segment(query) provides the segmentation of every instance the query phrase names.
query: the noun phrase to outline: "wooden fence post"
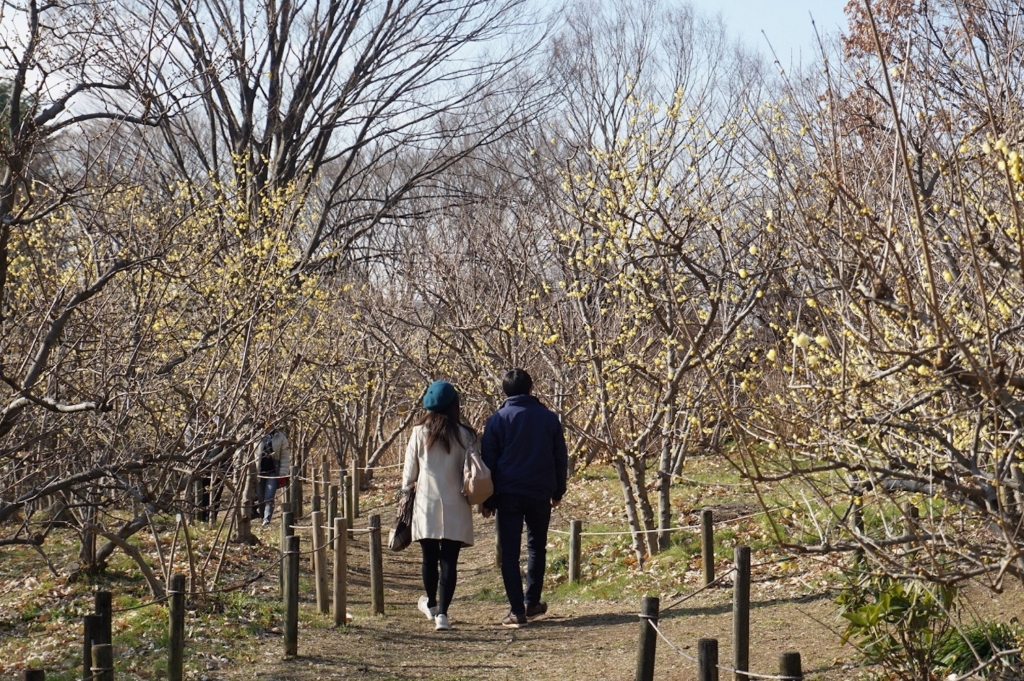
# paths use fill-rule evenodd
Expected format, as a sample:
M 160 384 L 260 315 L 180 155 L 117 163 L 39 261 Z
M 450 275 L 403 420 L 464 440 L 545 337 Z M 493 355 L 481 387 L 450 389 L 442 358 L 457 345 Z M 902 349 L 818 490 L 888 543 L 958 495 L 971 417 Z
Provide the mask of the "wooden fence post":
M 279 564 L 280 590 L 282 601 L 285 597 L 287 569 L 286 564 L 287 560 L 286 556 L 289 537 L 294 535 L 293 522 L 293 512 L 289 510 L 281 512 L 281 526 L 280 553 L 281 559 Z
M 298 466 L 291 466 L 290 493 L 292 506 L 293 520 L 297 522 L 303 516 L 302 481 L 300 475 L 301 471 Z
M 337 515 L 338 507 L 338 486 L 331 484 L 328 490 L 328 500 L 327 521 L 329 532 L 329 543 L 333 545 L 335 537 L 335 519 L 339 516 Z
M 331 483 L 330 478 L 330 464 L 326 457 L 324 457 L 321 462 L 321 496 L 325 504 L 328 504 Z
M 318 614 L 329 614 L 329 591 L 327 557 L 327 545 L 325 537 L 326 533 L 323 524 L 323 512 L 318 510 L 312 513 L 312 527 L 314 568 L 317 610 Z
M 801 662 L 801 657 L 799 652 L 786 652 L 779 655 L 779 670 L 780 676 L 797 681 L 802 681 L 803 677 Z
M 95 644 L 92 649 L 93 663 L 91 670 L 91 676 L 94 681 L 113 681 L 114 677 L 113 646 L 107 642 L 103 644 Z
M 717 639 L 702 638 L 698 640 L 698 681 L 719 681 L 718 666 L 718 643 Z
M 359 465 L 359 456 L 355 454 L 352 458 L 352 473 L 351 473 L 353 492 L 352 497 L 352 517 L 357 519 L 360 515 L 359 510 L 359 499 L 362 477 Z
M 168 677 L 170 681 L 183 681 L 183 667 L 185 624 L 185 576 L 181 574 L 173 574 L 170 580 L 170 587 L 168 591 L 169 601 Z
M 346 518 L 337 516 L 334 521 L 334 577 L 333 610 L 335 627 L 347 625 L 347 534 L 345 530 Z
M 45 670 L 35 669 L 37 670 L 24 670 L 23 675 L 23 681 L 45 681 Z
M 581 551 L 581 535 L 582 521 L 573 519 L 570 523 L 570 536 L 568 574 L 568 579 L 570 583 L 578 583 L 580 579 L 581 565 L 580 567 Z
M 715 579 L 714 537 L 713 524 L 713 511 L 710 509 L 704 509 L 701 513 L 701 535 L 702 557 L 704 580 L 704 586 L 710 585 Z
M 370 569 L 371 601 L 371 609 L 374 615 L 384 615 L 384 599 L 381 524 L 380 515 L 374 514 L 369 516 L 368 522 L 369 526 L 369 547 Z
M 344 501 L 344 515 L 347 520 L 347 526 L 349 539 L 353 539 L 353 488 L 351 476 L 345 475 L 343 479 L 344 492 L 345 496 Z
M 642 599 L 640 615 L 640 630 L 636 676 L 636 681 L 653 681 L 654 676 L 657 634 L 652 625 L 656 625 L 658 620 L 660 602 L 658 597 L 648 597 Z
M 102 627 L 102 616 L 95 614 L 90 614 L 83 617 L 83 670 L 82 677 L 83 681 L 92 677 L 92 650 L 94 643 L 99 644 L 101 635 L 100 631 Z
M 297 656 L 299 593 L 299 536 L 293 535 L 288 537 L 288 542 L 286 555 L 287 565 L 286 574 L 284 640 L 285 656 Z
M 318 545 L 316 534 L 316 529 L 311 524 L 311 544 L 313 549 L 309 557 L 309 570 L 314 573 L 315 578 L 317 574 L 316 562 L 317 558 L 316 549 Z M 311 501 L 311 520 L 313 513 L 321 514 L 321 500 L 318 493 L 318 486 L 315 479 L 311 484 L 313 495 Z
M 737 546 L 734 551 L 736 576 L 734 581 L 733 606 L 733 664 L 735 681 L 745 681 L 750 677 L 743 672 L 749 671 L 750 597 L 751 570 L 750 557 L 750 548 L 746 546 Z
M 101 625 L 96 643 L 112 644 L 112 593 L 108 591 L 97 591 L 94 598 L 95 608 L 95 613 L 101 617 Z

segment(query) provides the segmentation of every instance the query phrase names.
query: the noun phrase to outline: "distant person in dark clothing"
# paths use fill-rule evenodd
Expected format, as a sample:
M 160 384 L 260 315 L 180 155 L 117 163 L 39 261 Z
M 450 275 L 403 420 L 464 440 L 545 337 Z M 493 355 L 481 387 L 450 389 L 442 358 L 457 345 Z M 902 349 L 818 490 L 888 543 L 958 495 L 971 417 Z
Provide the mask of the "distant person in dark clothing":
M 268 424 L 264 435 L 257 444 L 258 475 L 256 504 L 253 513 L 253 518 L 262 517 L 262 525 L 269 525 L 274 509 L 274 498 L 277 491 L 287 480 L 290 470 L 290 464 L 288 452 L 288 439 L 282 428 Z
M 548 605 L 541 598 L 546 562 L 546 543 L 552 507 L 557 507 L 566 491 L 568 459 L 563 430 L 558 416 L 531 394 L 533 383 L 527 371 L 516 368 L 505 374 L 502 387 L 507 399 L 487 421 L 482 441 L 482 455 L 493 476 L 495 494 L 484 505 L 485 516 L 497 511 L 497 529 L 501 551 L 501 573 L 511 612 L 501 621 L 504 626 L 516 628 L 526 625 L 529 618 L 545 614 Z M 525 594 L 520 571 L 520 548 L 524 522 L 527 530 L 527 576 Z

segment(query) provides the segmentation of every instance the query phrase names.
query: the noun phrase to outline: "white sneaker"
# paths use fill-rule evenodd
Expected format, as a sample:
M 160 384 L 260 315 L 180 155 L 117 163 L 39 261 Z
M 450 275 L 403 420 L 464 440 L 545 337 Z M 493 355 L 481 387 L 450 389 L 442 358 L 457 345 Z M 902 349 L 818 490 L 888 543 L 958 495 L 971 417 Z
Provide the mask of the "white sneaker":
M 439 614 L 434 618 L 435 624 L 435 631 L 442 631 L 451 630 L 451 627 L 449 623 L 448 618 L 446 614 Z
M 425 614 L 428 619 L 433 621 L 437 613 L 437 606 L 432 608 L 428 607 L 429 598 L 425 595 L 419 597 L 417 608 L 420 611 Z

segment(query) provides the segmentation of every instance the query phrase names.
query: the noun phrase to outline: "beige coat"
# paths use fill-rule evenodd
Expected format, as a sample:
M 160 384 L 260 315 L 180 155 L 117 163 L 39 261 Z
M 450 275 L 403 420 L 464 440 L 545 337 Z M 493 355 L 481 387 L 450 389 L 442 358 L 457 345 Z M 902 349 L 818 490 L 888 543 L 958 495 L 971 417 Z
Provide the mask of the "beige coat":
M 415 482 L 416 490 L 411 529 L 413 542 L 422 539 L 447 539 L 461 541 L 464 546 L 472 546 L 474 542 L 472 513 L 470 505 L 462 493 L 463 470 L 466 454 L 464 447 L 457 442 L 453 442 L 451 451 L 447 453 L 439 442 L 427 450 L 427 432 L 425 426 L 416 426 L 412 431 L 406 453 L 403 475 L 403 487 L 408 488 Z M 468 431 L 463 430 L 463 438 L 472 437 Z

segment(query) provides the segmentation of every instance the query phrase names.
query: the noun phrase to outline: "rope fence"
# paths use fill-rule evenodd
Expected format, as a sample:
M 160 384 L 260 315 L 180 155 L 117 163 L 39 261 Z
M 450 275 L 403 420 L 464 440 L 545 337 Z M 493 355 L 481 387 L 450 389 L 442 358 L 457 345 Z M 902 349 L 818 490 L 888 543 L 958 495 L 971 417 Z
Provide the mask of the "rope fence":
M 670 532 L 686 530 L 699 530 L 700 526 L 679 526 L 663 529 L 659 528 L 647 530 L 639 530 L 635 534 L 651 534 L 663 532 Z M 634 534 L 634 530 L 623 530 L 621 531 L 583 532 L 578 533 L 581 536 L 621 536 Z M 562 535 L 570 535 L 571 531 L 553 529 L 549 529 L 549 532 Z
M 289 479 L 301 484 L 286 487 L 286 499 L 281 505 L 281 543 L 279 555 L 238 583 L 212 590 L 190 593 L 192 597 L 230 593 L 242 589 L 266 577 L 276 569 L 280 570 L 282 598 L 286 605 L 285 647 L 286 657 L 294 655 L 297 632 L 298 563 L 301 556 L 312 557 L 316 584 L 318 612 L 327 612 L 326 551 L 334 548 L 335 598 L 335 625 L 347 625 L 345 574 L 347 569 L 345 554 L 348 541 L 356 535 L 369 535 L 371 606 L 374 614 L 383 614 L 383 573 L 381 565 L 381 536 L 391 528 L 381 525 L 379 515 L 371 515 L 369 527 L 352 527 L 352 519 L 358 516 L 358 473 L 401 468 L 403 464 L 386 466 L 351 468 L 356 477 L 348 475 L 350 469 L 330 469 L 330 475 L 342 474 L 343 485 L 332 485 L 327 504 L 321 505 L 331 480 L 329 475 L 318 476 L 316 467 L 312 476 L 297 475 L 298 468 L 293 468 Z M 645 535 L 680 532 L 701 532 L 705 584 L 691 592 L 677 597 L 664 609 L 664 613 L 735 576 L 734 589 L 740 588 L 742 580 L 738 567 L 731 567 L 717 577 L 713 575 L 714 547 L 709 531 L 710 509 L 702 511 L 702 523 L 637 530 L 582 531 L 582 524 L 598 521 L 572 519 L 569 531 L 551 528 L 550 533 L 570 537 L 569 582 L 580 580 L 580 541 L 582 537 L 607 537 Z M 172 610 L 181 608 L 181 600 L 189 593 L 184 591 L 184 575 L 173 575 L 182 580 L 179 589 L 169 591 L 165 596 L 132 606 L 109 610 L 105 616 L 108 621 L 111 613 L 122 613 L 170 602 Z M 661 640 L 680 656 L 699 665 L 700 660 L 684 652 L 683 648 L 672 641 L 658 625 L 658 616 L 641 613 L 637 616 L 654 634 L 654 640 Z M 313 509 L 310 524 L 293 523 L 290 519 L 302 517 L 302 483 L 313 483 Z M 730 667 L 715 663 L 714 667 L 724 672 L 741 674 L 750 679 L 797 679 L 803 676 L 762 674 L 747 671 L 734 664 Z M 781 506 L 719 520 L 717 525 L 728 525 L 783 510 L 792 510 L 793 506 Z M 793 560 L 792 556 L 750 564 L 748 558 L 746 579 L 749 588 L 749 569 Z M 297 531 L 311 532 L 310 548 L 300 549 Z M 222 510 L 240 509 L 244 512 L 251 504 L 247 501 L 218 507 Z M 379 504 L 375 509 L 393 509 L 398 503 L 397 497 Z M 343 514 L 334 515 L 333 504 L 343 503 Z M 254 476 L 265 480 L 283 476 Z M 94 641 L 103 641 L 105 635 L 100 635 Z
M 165 603 L 168 599 L 167 595 L 153 599 L 147 602 L 133 606 L 112 609 L 111 612 L 115 614 L 125 612 L 143 609 L 155 605 Z
M 363 467 L 349 468 L 330 468 L 330 479 L 335 480 L 347 475 L 353 470 L 357 471 L 359 474 L 364 475 L 374 472 L 402 468 L 404 463 L 384 465 L 376 465 Z M 301 474 L 294 477 L 294 479 L 310 484 L 323 483 L 324 481 L 322 477 L 317 477 Z M 259 479 L 276 479 L 284 477 L 291 477 L 286 475 L 265 475 L 259 474 L 255 477 Z
M 702 661 L 686 653 L 666 636 L 658 626 L 656 622 L 651 616 L 640 613 L 638 617 L 654 630 L 658 637 L 662 640 L 676 653 L 691 662 L 700 665 Z M 788 681 L 794 681 L 793 675 L 778 675 L 757 673 L 746 670 L 741 670 L 728 666 L 715 663 L 714 667 L 720 671 L 730 674 L 739 675 L 751 679 L 770 679 Z
M 285 658 L 295 655 L 298 633 L 298 569 L 300 556 L 312 556 L 316 586 L 316 608 L 321 613 L 329 613 L 326 550 L 334 547 L 334 603 L 335 623 L 339 626 L 347 624 L 345 575 L 347 571 L 346 538 L 356 534 L 369 534 L 371 606 L 373 614 L 384 614 L 384 597 L 381 543 L 382 535 L 388 528 L 382 527 L 379 515 L 371 515 L 366 527 L 347 527 L 348 518 L 340 516 L 334 518 L 335 537 L 328 542 L 324 533 L 330 526 L 321 510 L 314 510 L 309 524 L 292 523 L 292 511 L 286 510 L 281 515 L 282 544 L 279 556 L 239 583 L 209 591 L 193 592 L 193 597 L 236 591 L 264 578 L 278 566 L 281 570 L 282 597 L 285 602 Z M 108 607 L 107 614 L 85 617 L 86 639 L 98 646 L 108 644 L 110 614 L 126 612 L 169 602 L 173 645 L 169 646 L 169 654 L 180 668 L 184 644 L 184 599 L 187 595 L 184 575 L 174 574 L 166 596 L 128 607 L 113 609 Z M 751 564 L 747 547 L 737 547 L 737 564 L 716 577 L 710 576 L 702 587 L 676 598 L 662 611 L 662 615 L 701 593 L 733 578 L 734 595 L 749 587 L 750 569 L 790 560 L 790 556 Z M 678 655 L 692 663 L 707 665 L 709 660 L 687 653 L 682 646 L 672 640 L 658 622 L 659 615 L 656 607 L 653 613 L 641 612 L 637 616 L 654 635 L 652 641 L 661 640 Z M 749 671 L 740 664 L 718 664 L 715 651 L 713 669 L 747 679 L 803 679 L 802 675 L 757 673 Z M 572 521 L 574 529 L 567 533 L 559 530 L 558 534 L 567 534 L 577 542 L 581 536 L 608 536 L 627 532 L 604 532 L 584 533 L 578 529 L 583 521 Z M 301 549 L 296 531 L 309 531 L 312 535 L 308 549 Z M 662 529 L 669 531 L 707 529 L 703 526 L 688 526 Z M 741 564 L 739 554 L 741 549 L 746 551 L 746 564 Z M 718 646 L 713 639 L 700 639 L 701 651 L 709 640 Z M 97 597 L 97 612 L 101 600 L 110 604 L 109 594 L 103 599 Z M 711 512 L 706 510 L 703 515 L 709 519 Z M 85 664 L 94 664 L 97 660 L 89 659 Z M 712 550 L 712 546 L 704 545 L 705 550 Z M 749 614 L 749 596 L 746 607 Z
M 704 680 L 719 678 L 719 671 L 734 675 L 735 679 L 785 679 L 791 681 L 803 679 L 799 653 L 787 652 L 779 656 L 779 674 L 770 674 L 750 671 L 750 591 L 752 568 L 779 562 L 775 560 L 751 564 L 749 546 L 735 546 L 735 566 L 714 580 L 710 580 L 703 588 L 676 599 L 659 613 L 660 598 L 647 596 L 643 599 L 638 617 L 641 623 L 636 681 L 653 681 L 657 642 L 659 638 L 677 654 L 698 666 L 697 678 Z M 697 643 L 697 658 L 686 653 L 681 646 L 671 640 L 658 624 L 659 617 L 672 608 L 691 598 L 728 576 L 732 576 L 733 608 L 733 637 L 732 646 L 733 660 L 731 665 L 720 664 L 718 658 L 718 643 L 716 639 L 700 638 Z
M 713 587 L 722 582 L 736 570 L 732 568 L 727 571 L 716 578 L 709 583 L 696 590 L 681 597 L 674 601 L 664 608 L 663 612 L 667 611 L 696 596 L 704 591 Z
M 621 536 L 639 534 L 655 534 L 663 532 L 690 531 L 701 530 L 701 525 L 687 525 L 664 528 L 657 528 L 637 530 L 628 529 L 613 531 L 587 532 L 581 532 L 579 536 Z M 716 524 L 723 525 L 730 524 L 785 510 L 794 510 L 794 506 L 780 506 L 749 514 L 717 520 Z M 554 529 L 549 529 L 550 533 L 568 535 L 570 531 Z M 586 520 L 582 522 L 596 522 Z

